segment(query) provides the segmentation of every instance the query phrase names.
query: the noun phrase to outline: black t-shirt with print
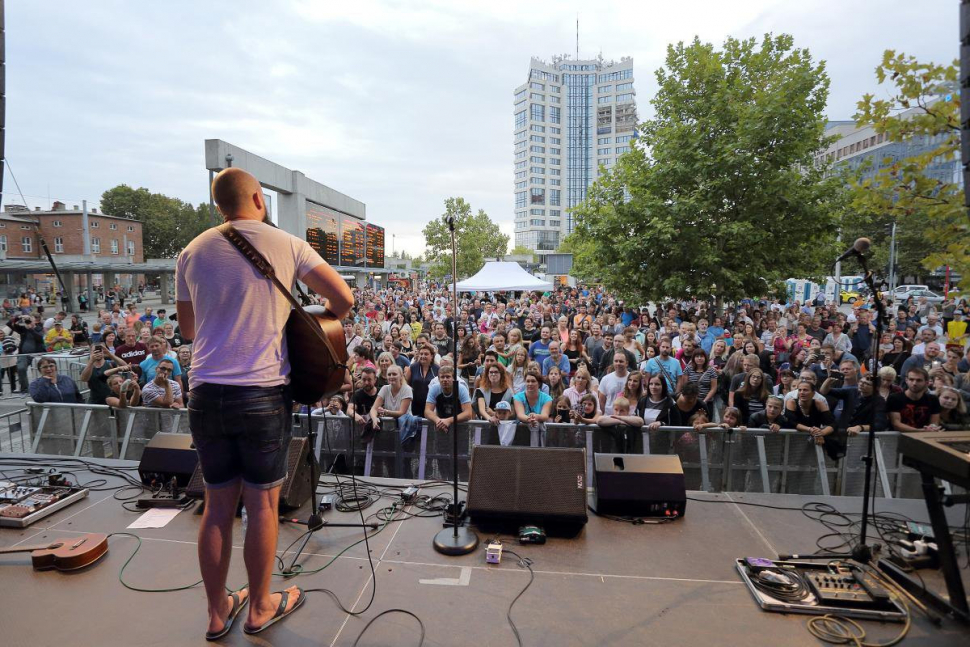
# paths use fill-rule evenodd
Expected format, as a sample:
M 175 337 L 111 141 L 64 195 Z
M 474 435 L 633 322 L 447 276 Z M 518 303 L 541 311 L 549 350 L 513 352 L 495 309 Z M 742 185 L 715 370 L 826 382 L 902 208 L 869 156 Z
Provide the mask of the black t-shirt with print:
M 900 414 L 900 422 L 914 428 L 921 429 L 930 424 L 931 415 L 940 413 L 941 409 L 938 398 L 927 391 L 917 400 L 910 399 L 905 392 L 891 393 L 888 398 L 886 408 L 889 413 L 895 412 Z

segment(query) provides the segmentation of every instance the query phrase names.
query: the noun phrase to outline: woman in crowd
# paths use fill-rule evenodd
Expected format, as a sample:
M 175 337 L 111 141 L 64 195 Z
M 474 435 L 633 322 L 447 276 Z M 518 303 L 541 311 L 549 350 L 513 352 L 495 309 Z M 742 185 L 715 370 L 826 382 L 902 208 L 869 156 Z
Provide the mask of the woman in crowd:
M 637 341 L 635 337 L 637 332 L 636 328 L 632 326 L 627 326 L 623 331 L 624 341 L 623 348 L 633 354 L 636 360 L 634 364 L 638 366 L 644 359 L 645 352 L 644 348 L 639 341 Z
M 185 342 L 178 333 L 176 333 L 173 323 L 167 320 L 162 326 L 161 334 L 172 350 L 176 350 L 182 346 Z
M 553 333 L 553 337 L 560 341 L 561 344 L 565 344 L 569 339 L 570 331 L 568 325 L 568 319 L 564 316 L 560 316 L 557 321 L 556 329 Z
M 410 366 L 410 385 L 413 391 L 412 412 L 414 416 L 423 417 L 430 383 L 438 374 L 439 366 L 433 363 L 435 355 L 435 348 L 429 344 L 425 344 L 417 353 L 417 358 Z
M 546 392 L 555 399 L 564 394 L 565 386 L 562 374 L 558 367 L 550 367 L 545 379 L 546 385 Z
M 880 366 L 887 367 L 892 367 L 898 375 L 901 370 L 902 366 L 911 354 L 907 348 L 907 341 L 901 337 L 894 337 L 892 340 L 892 350 L 883 354 L 880 362 Z
M 733 403 L 740 411 L 743 424 L 747 424 L 751 415 L 760 411 L 764 411 L 765 403 L 771 392 L 763 371 L 757 367 L 748 372 L 741 387 L 734 394 Z
M 572 423 L 572 409 L 569 399 L 564 395 L 554 399 L 552 410 L 552 418 L 551 422 L 556 423 Z
M 778 376 L 778 383 L 773 387 L 772 391 L 774 395 L 778 395 L 783 397 L 792 390 L 795 381 L 796 375 L 792 370 L 787 368 L 779 371 Z
M 528 353 L 524 347 L 520 346 L 513 355 L 512 362 L 508 368 L 512 381 L 512 388 L 514 393 L 519 393 L 523 391 L 525 387 L 525 375 L 528 369 L 529 360 Z
M 523 347 L 523 339 L 522 332 L 518 327 L 514 327 L 509 330 L 507 337 L 506 350 L 509 356 L 510 365 L 516 351 L 521 347 Z
M 44 403 L 51 402 L 77 404 L 84 401 L 76 384 L 69 376 L 58 374 L 56 362 L 48 357 L 42 357 L 37 364 L 41 376 L 29 384 L 29 391 L 31 400 L 38 403 Z
M 568 339 L 562 345 L 562 354 L 566 356 L 570 363 L 570 373 L 574 373 L 577 370 L 580 359 L 587 357 L 585 347 L 581 339 L 580 331 L 574 329 L 569 332 Z
M 669 395 L 666 380 L 659 374 L 648 376 L 646 392 L 637 403 L 637 415 L 641 417 L 646 425 L 651 429 L 656 429 L 668 422 L 670 409 L 674 402 Z
M 396 365 L 393 355 L 387 351 L 379 353 L 376 364 L 377 374 L 377 388 L 380 389 L 384 386 L 389 383 L 388 374 L 390 367 Z
M 537 429 L 541 424 L 550 421 L 553 398 L 540 390 L 541 382 L 541 375 L 531 370 L 525 377 L 525 390 L 514 396 L 513 401 L 516 418 L 521 422 L 529 425 L 530 429 Z
M 824 445 L 826 438 L 834 432 L 833 417 L 826 404 L 815 399 L 815 385 L 808 381 L 804 380 L 797 384 L 797 396 L 786 403 L 787 415 L 796 430 L 810 434 L 817 445 Z
M 595 394 L 598 393 L 599 381 L 595 375 L 595 371 L 591 360 L 584 357 L 580 359 L 577 365 L 577 373 L 580 369 L 584 369 L 589 375 L 590 382 L 588 387 L 591 392 Z
M 587 425 L 596 424 L 599 417 L 598 410 L 598 402 L 597 397 L 591 394 L 587 394 L 582 397 L 577 405 L 572 412 L 571 417 L 573 424 L 583 424 Z
M 698 384 L 699 396 L 709 413 L 709 417 L 713 415 L 713 401 L 717 393 L 718 383 L 718 375 L 716 369 L 709 364 L 707 353 L 701 348 L 696 348 L 691 355 L 685 371 L 688 381 Z
M 965 403 L 960 393 L 957 389 L 948 386 L 939 390 L 938 397 L 941 409 L 940 416 L 940 424 L 943 429 L 947 431 L 962 431 L 970 429 L 970 417 Z
M 571 379 L 569 388 L 564 391 L 564 395 L 568 398 L 573 407 L 578 406 L 581 400 L 587 395 L 594 395 L 590 388 L 590 374 L 586 368 L 580 367 L 576 372 Z
M 625 396 L 634 408 L 636 405 L 644 394 L 644 387 L 643 380 L 645 374 L 639 370 L 634 370 L 629 372 L 622 394 L 623 398 Z
M 498 364 L 494 363 L 488 366 L 483 375 L 481 383 L 474 394 L 475 409 L 479 418 L 490 421 L 497 425 L 498 418 L 495 411 L 495 407 L 499 401 L 512 402 L 513 393 L 510 387 L 511 382 L 509 373 Z
M 851 414 L 846 426 L 846 432 L 850 435 L 855 435 L 869 431 L 872 424 L 872 417 L 875 412 L 875 431 L 883 431 L 888 429 L 888 422 L 885 399 L 879 394 L 875 392 L 872 377 L 866 374 L 858 382 L 859 397 L 854 410 Z
M 398 419 L 410 413 L 412 408 L 413 394 L 412 388 L 404 382 L 402 369 L 395 364 L 389 367 L 386 374 L 387 384 L 381 387 L 371 408 L 370 415 L 372 420 L 388 417 Z
M 458 364 L 459 374 L 471 387 L 478 369 L 481 364 L 481 350 L 476 335 L 468 335 L 463 327 L 458 327 L 459 335 L 458 341 L 459 345 L 459 359 Z

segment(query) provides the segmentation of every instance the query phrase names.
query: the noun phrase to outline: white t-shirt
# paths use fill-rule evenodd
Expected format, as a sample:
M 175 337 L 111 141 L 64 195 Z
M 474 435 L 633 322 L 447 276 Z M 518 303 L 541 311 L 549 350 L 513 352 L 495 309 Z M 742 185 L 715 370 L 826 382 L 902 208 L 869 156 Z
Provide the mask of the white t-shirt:
M 604 410 L 604 415 L 612 415 L 613 411 L 613 402 L 617 397 L 623 393 L 629 373 L 621 378 L 617 376 L 615 372 L 607 374 L 600 382 L 599 392 L 606 395 Z
M 192 370 L 189 375 L 190 389 L 205 383 L 269 387 L 285 383 L 290 370 L 283 331 L 292 306 L 270 280 L 266 278 L 214 227 L 197 236 L 179 255 L 176 268 L 176 300 L 192 302 L 195 318 L 196 337 L 193 344 Z M 283 285 L 289 286 L 325 261 L 305 241 L 259 221 L 234 221 L 233 226 L 266 257 Z
M 403 400 L 408 399 L 413 399 L 413 392 L 411 387 L 403 383 L 396 397 L 393 395 L 391 386 L 388 384 L 382 387 L 377 395 L 383 399 L 383 408 L 395 411 L 400 410 Z

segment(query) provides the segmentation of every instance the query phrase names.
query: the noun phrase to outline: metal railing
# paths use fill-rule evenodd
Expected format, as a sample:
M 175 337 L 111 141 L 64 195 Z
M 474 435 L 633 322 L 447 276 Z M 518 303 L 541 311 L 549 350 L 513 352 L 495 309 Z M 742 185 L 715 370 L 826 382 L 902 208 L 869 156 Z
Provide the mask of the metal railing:
M 681 458 L 688 488 L 693 490 L 857 496 L 862 494 L 867 436 L 848 436 L 845 457 L 833 461 L 807 434 L 793 430 L 776 432 L 760 429 L 739 430 L 714 428 L 698 432 L 689 427 L 662 427 L 653 431 L 643 426 L 636 451 L 646 454 L 676 454 Z M 189 433 L 187 411 L 141 407 L 114 409 L 109 406 L 27 402 L 27 408 L 0 416 L 0 451 L 140 460 L 144 446 L 157 432 Z M 451 454 L 451 437 L 424 424 L 416 438 L 406 447 L 402 446 L 394 419 L 383 419 L 383 430 L 365 446 L 360 443 L 360 430 L 352 425 L 349 417 L 293 415 L 293 435 L 306 436 L 311 424 L 317 433 L 314 450 L 324 471 L 346 472 L 352 470 L 361 475 L 413 479 L 450 479 L 454 473 Z M 511 444 L 523 446 L 579 447 L 586 448 L 588 477 L 592 483 L 594 453 L 614 452 L 613 437 L 599 426 L 547 423 L 544 432 L 519 424 Z M 875 496 L 917 498 L 922 497 L 918 472 L 903 466 L 897 450 L 898 432 L 877 432 L 875 441 L 876 459 Z M 471 421 L 458 427 L 459 452 L 457 469 L 460 480 L 467 480 L 472 447 L 480 444 L 499 444 L 497 429 L 486 421 Z

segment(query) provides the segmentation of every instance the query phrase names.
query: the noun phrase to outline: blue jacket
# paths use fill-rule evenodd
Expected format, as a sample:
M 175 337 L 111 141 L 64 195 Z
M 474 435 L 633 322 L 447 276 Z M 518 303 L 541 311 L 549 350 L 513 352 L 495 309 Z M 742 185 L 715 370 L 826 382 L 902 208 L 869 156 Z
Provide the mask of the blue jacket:
M 37 378 L 29 385 L 29 392 L 32 400 L 37 403 L 58 402 L 75 404 L 84 402 L 74 381 L 68 375 L 58 375 L 56 385 L 52 384 L 47 378 Z

